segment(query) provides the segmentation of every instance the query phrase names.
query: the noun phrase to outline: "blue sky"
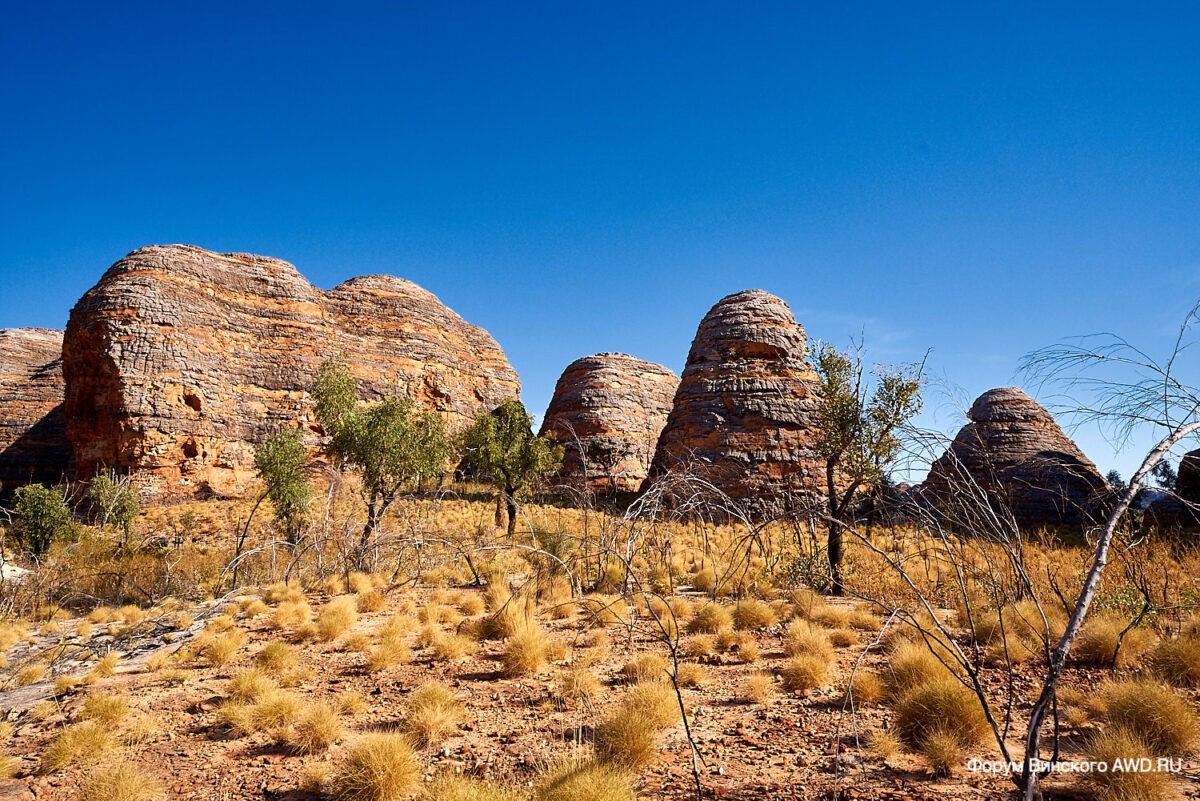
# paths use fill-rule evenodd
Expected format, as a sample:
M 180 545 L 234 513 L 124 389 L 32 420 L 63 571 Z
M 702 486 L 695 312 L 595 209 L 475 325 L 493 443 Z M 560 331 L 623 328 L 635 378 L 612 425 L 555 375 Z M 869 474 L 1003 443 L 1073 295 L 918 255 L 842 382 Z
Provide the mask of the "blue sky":
M 1012 383 L 1022 354 L 1072 335 L 1112 330 L 1159 350 L 1200 291 L 1200 13 L 1193 4 L 1114 4 L 680 3 L 112 3 L 8 4 L 0 21 L 0 167 L 0 326 L 64 326 L 69 308 L 110 264 L 141 244 L 176 242 L 283 257 L 326 289 L 353 275 L 384 271 L 414 280 L 497 338 L 521 375 L 529 408 L 542 412 L 561 368 L 580 355 L 618 349 L 680 369 L 698 320 L 717 299 L 741 288 L 762 287 L 787 299 L 812 337 L 840 344 L 862 334 L 874 361 L 903 363 L 930 351 L 929 366 L 969 400 L 987 388 Z M 1130 466 L 1134 453 L 1116 453 L 1092 430 L 1080 430 L 1079 442 L 1102 468 Z M 953 430 L 962 418 L 935 396 L 928 422 Z

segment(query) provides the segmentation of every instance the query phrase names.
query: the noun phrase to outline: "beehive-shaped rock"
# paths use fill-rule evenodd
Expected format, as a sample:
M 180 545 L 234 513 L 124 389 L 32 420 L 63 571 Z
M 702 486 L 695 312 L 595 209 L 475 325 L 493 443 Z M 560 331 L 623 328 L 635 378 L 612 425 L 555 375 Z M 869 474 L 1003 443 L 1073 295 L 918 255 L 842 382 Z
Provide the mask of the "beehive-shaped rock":
M 924 493 L 935 498 L 963 497 L 964 490 L 974 487 L 984 490 L 992 500 L 1011 509 L 1014 520 L 1022 527 L 1077 525 L 1091 521 L 1108 486 L 1095 466 L 1064 433 L 1049 412 L 1020 389 L 1009 387 L 989 390 L 979 397 L 968 412 L 969 423 L 960 430 L 947 452 L 934 463 L 924 486 Z
M 542 424 L 541 434 L 563 446 L 566 455 L 557 480 L 601 493 L 637 491 L 647 474 L 659 435 L 666 424 L 679 379 L 665 367 L 621 353 L 602 353 L 578 359 L 569 365 L 559 379 Z
M 816 402 L 813 392 L 818 380 L 808 360 L 806 334 L 784 301 L 762 290 L 746 290 L 721 299 L 703 318 L 693 341 L 668 420 L 659 439 L 649 479 L 650 483 L 672 470 L 684 470 L 700 474 L 732 498 L 749 500 L 754 507 L 776 507 L 797 496 L 822 491 L 824 466 L 813 450 Z

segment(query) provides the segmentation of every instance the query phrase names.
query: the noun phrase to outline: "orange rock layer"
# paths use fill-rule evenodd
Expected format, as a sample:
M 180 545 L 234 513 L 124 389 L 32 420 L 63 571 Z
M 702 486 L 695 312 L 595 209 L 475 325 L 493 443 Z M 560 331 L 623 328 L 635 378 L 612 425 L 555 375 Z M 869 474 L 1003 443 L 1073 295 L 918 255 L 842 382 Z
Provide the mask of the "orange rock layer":
M 300 425 L 315 433 L 308 392 L 322 359 L 343 354 L 359 382 L 364 400 L 401 392 L 442 413 L 452 427 L 520 392 L 518 377 L 494 339 L 441 304 L 435 296 L 407 280 L 386 276 L 357 277 L 325 293 L 312 285 L 288 262 L 247 254 L 218 254 L 187 245 L 143 247 L 113 265 L 72 310 L 63 345 L 66 429 L 81 479 L 107 467 L 136 471 L 148 490 L 171 494 L 236 493 L 253 474 L 253 448 L 279 429 Z

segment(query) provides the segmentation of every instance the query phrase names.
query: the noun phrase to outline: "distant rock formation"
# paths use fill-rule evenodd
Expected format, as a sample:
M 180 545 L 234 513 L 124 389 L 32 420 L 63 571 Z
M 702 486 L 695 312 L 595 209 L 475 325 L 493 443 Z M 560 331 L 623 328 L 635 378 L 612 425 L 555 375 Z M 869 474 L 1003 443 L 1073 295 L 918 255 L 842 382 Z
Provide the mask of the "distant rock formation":
M 1096 467 L 1063 432 L 1048 411 L 1017 387 L 991 389 L 979 397 L 968 412 L 969 423 L 961 429 L 946 453 L 934 463 L 921 492 L 934 499 L 961 498 L 964 486 L 982 489 L 994 501 L 1011 509 L 1014 520 L 1023 528 L 1062 525 L 1079 525 L 1092 521 L 1099 502 L 1109 488 Z
M 569 484 L 586 484 L 588 489 L 600 493 L 637 491 L 647 474 L 659 435 L 666 424 L 679 379 L 665 367 L 621 353 L 601 353 L 578 359 L 569 365 L 559 379 L 542 425 L 541 434 L 563 446 L 565 455 L 558 479 Z
M 73 446 L 77 473 L 82 479 L 107 466 L 137 472 L 144 488 L 169 494 L 234 493 L 252 476 L 253 448 L 278 429 L 302 424 L 315 431 L 307 391 L 322 359 L 343 353 L 365 400 L 403 391 L 457 424 L 519 393 L 519 380 L 494 339 L 441 304 L 435 296 L 410 282 L 387 276 L 356 277 L 325 293 L 312 285 L 285 261 L 247 254 L 217 254 L 193 246 L 173 245 L 141 248 L 113 265 L 72 310 L 63 347 L 67 436 Z
M 1193 529 L 1200 528 L 1200 448 L 1184 454 L 1177 470 L 1174 494 L 1166 494 L 1150 503 L 1146 509 L 1146 521 L 1151 525 L 1166 528 L 1184 528 Z
M 721 299 L 703 318 L 693 341 L 668 420 L 660 436 L 648 481 L 652 483 L 670 471 L 683 469 L 699 473 L 731 497 L 748 501 L 751 507 L 777 507 L 792 495 L 823 491 L 823 465 L 812 449 L 816 402 L 812 393 L 818 379 L 808 361 L 806 334 L 784 301 L 762 290 L 746 290 Z
M 0 329 L 0 482 L 6 490 L 25 483 L 56 484 L 68 470 L 72 451 L 64 435 L 62 351 L 63 335 L 61 331 L 34 328 Z

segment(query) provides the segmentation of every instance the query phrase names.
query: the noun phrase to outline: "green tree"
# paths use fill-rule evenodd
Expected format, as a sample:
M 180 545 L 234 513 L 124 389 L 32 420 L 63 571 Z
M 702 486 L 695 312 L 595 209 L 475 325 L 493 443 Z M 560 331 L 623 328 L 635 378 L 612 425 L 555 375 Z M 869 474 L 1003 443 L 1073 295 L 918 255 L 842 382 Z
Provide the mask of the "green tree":
M 135 489 L 129 477 L 119 477 L 114 473 L 100 473 L 93 477 L 89 484 L 88 497 L 100 514 L 100 526 L 105 529 L 110 523 L 122 531 L 122 544 L 127 545 L 131 535 L 131 528 L 140 511 Z
M 265 493 L 272 503 L 275 521 L 290 544 L 295 545 L 298 541 L 306 523 L 311 494 L 305 471 L 307 453 L 299 428 L 275 433 L 255 449 L 255 467 L 260 478 L 266 485 Z
M 826 344 L 818 351 L 815 367 L 818 378 L 815 449 L 825 463 L 828 524 L 827 550 L 834 595 L 842 595 L 843 523 L 848 523 L 860 494 L 879 485 L 902 452 L 901 430 L 920 412 L 923 364 L 894 368 L 877 368 L 873 381 L 865 372 L 860 346 L 844 353 Z
M 510 538 L 515 534 L 518 501 L 540 481 L 557 471 L 563 460 L 564 451 L 562 447 L 553 445 L 545 438 L 534 436 L 532 430 L 532 419 L 519 399 L 513 398 L 505 402 L 492 412 L 479 415 L 462 435 L 462 447 L 468 463 L 494 483 L 498 491 L 497 503 L 504 502 L 507 509 L 507 528 Z
M 72 516 L 63 496 L 60 492 L 39 484 L 30 484 L 18 488 L 14 494 L 14 531 L 18 538 L 33 555 L 39 557 L 46 554 L 55 540 L 65 534 L 72 524 Z
M 315 402 L 315 412 L 328 437 L 326 449 L 337 462 L 359 474 L 367 518 L 361 534 L 360 560 L 364 560 L 372 537 L 381 520 L 392 505 L 407 490 L 418 488 L 425 479 L 441 477 L 453 456 L 453 446 L 440 416 L 435 412 L 421 408 L 406 396 L 396 395 L 372 405 L 358 402 L 354 379 L 342 359 L 329 359 L 322 364 L 312 391 Z

